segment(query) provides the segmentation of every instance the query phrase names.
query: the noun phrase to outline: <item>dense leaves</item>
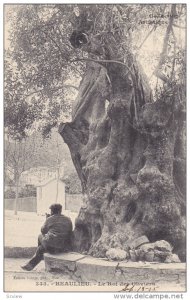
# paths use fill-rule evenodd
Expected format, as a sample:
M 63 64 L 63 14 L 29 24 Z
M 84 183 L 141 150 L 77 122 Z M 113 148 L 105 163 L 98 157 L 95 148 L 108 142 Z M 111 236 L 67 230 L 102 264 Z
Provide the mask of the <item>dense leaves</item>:
M 36 121 L 40 121 L 40 125 L 47 131 L 48 126 L 52 127 L 57 125 L 59 118 L 64 116 L 68 118 L 68 113 L 70 113 L 71 107 L 68 101 L 68 93 L 72 95 L 75 90 L 73 85 L 64 83 L 71 75 L 73 66 L 69 67 L 68 62 L 69 57 L 72 53 L 68 40 L 68 36 L 69 32 L 65 32 L 69 26 L 64 27 L 68 20 L 65 18 L 65 23 L 61 22 L 62 12 L 58 9 L 51 6 L 31 5 L 19 5 L 21 6 L 8 7 L 7 17 L 10 23 L 10 33 L 9 38 L 10 42 L 9 49 L 6 53 L 5 72 L 5 125 L 12 136 L 18 137 L 18 132 L 23 137 L 27 135 L 27 131 Z
M 126 49 L 131 49 L 141 62 L 147 73 L 154 73 L 159 61 L 159 56 L 162 50 L 160 46 L 163 42 L 165 33 L 171 13 L 171 5 L 149 5 L 145 4 L 125 5 L 71 5 L 57 4 L 53 5 L 31 4 L 29 5 L 6 5 L 6 19 L 9 33 L 7 37 L 9 41 L 5 57 L 5 125 L 11 135 L 17 138 L 23 138 L 28 134 L 28 130 L 35 124 L 35 128 L 39 126 L 43 130 L 45 135 L 62 120 L 68 119 L 71 109 L 71 101 L 77 93 L 73 86 L 77 87 L 80 79 L 85 69 L 85 60 L 89 55 L 85 47 L 88 43 L 88 39 L 98 38 L 102 46 L 106 41 L 108 35 L 112 34 L 117 41 L 118 51 L 121 55 L 121 60 L 125 62 Z M 168 40 L 166 58 L 162 65 L 162 75 L 158 76 L 159 80 L 165 76 L 179 81 L 182 77 L 184 62 L 184 45 L 185 5 L 176 5 L 172 30 Z M 74 30 L 81 31 L 81 37 L 77 42 L 80 46 L 76 48 L 72 47 L 72 34 Z M 156 84 L 156 77 L 152 76 L 151 82 L 154 89 Z M 93 58 L 101 58 L 101 54 L 97 52 Z M 149 47 L 153 41 L 156 47 Z
M 82 193 L 82 190 L 80 181 L 76 173 L 73 172 L 67 176 L 66 175 L 64 179 L 65 185 L 65 189 L 66 193 L 73 194 L 78 194 Z

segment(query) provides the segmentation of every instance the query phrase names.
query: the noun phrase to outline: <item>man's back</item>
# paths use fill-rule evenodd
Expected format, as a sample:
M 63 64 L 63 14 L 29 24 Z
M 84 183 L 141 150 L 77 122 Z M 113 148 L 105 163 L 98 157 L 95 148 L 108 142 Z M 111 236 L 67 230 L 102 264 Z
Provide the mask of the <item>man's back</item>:
M 29 271 L 33 270 L 36 265 L 43 259 L 43 254 L 47 252 L 52 253 L 64 252 L 71 250 L 72 224 L 71 219 L 61 214 L 62 208 L 62 204 L 54 203 L 49 207 L 51 211 L 51 216 L 47 218 L 44 224 L 41 229 L 41 233 L 38 237 L 38 246 L 34 256 L 32 257 L 26 265 L 20 267 L 24 270 Z
M 45 236 L 46 243 L 48 247 L 63 248 L 63 245 L 64 247 L 66 243 L 69 243 L 72 232 L 72 224 L 71 220 L 67 217 L 63 215 L 59 214 L 54 214 L 46 219 L 44 225 L 41 229 L 42 234 L 46 235 Z

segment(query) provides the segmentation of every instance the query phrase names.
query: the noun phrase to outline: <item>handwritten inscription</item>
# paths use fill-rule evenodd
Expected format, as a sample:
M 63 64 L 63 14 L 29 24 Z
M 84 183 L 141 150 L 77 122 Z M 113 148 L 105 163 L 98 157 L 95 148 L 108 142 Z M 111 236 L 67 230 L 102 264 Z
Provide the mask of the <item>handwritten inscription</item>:
M 141 286 L 137 285 L 128 283 L 124 286 L 124 288 L 119 291 L 124 292 L 152 292 L 156 291 L 156 287 L 153 285 L 152 284 L 148 285 L 139 285 Z

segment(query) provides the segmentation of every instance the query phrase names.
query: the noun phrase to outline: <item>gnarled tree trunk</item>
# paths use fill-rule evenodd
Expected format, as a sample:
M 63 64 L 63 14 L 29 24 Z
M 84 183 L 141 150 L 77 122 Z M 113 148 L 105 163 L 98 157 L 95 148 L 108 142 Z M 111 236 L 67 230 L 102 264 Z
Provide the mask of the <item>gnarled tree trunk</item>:
M 61 124 L 60 133 L 69 147 L 74 165 L 81 181 L 84 197 L 84 202 L 77 217 L 74 235 L 74 246 L 77 251 L 85 251 L 97 257 L 105 257 L 107 249 L 118 248 L 128 251 L 130 243 L 134 239 L 144 235 L 152 242 L 163 239 L 170 242 L 181 259 L 185 260 L 185 185 L 184 181 L 185 163 L 185 149 L 183 133 L 185 129 L 177 91 L 178 87 L 170 87 L 166 93 L 157 101 L 153 102 L 150 89 L 145 75 L 129 51 L 125 55 L 125 59 L 121 60 L 121 54 L 118 50 L 116 42 L 111 35 L 107 37 L 107 44 L 104 49 L 105 57 L 101 62 L 88 62 L 87 70 L 81 83 L 73 112 L 73 119 L 71 123 Z M 98 43 L 91 39 L 94 53 L 100 47 Z

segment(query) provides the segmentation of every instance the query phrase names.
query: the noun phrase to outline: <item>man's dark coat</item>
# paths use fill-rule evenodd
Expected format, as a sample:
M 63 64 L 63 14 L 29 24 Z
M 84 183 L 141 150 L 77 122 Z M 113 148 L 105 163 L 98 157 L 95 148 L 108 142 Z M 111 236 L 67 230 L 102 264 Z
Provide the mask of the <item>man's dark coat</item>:
M 48 248 L 55 249 L 65 249 L 70 243 L 72 232 L 72 224 L 71 220 L 67 217 L 63 215 L 57 214 L 56 214 L 47 218 L 44 224 L 41 229 L 42 235 L 42 244 L 45 249 L 50 249 Z

